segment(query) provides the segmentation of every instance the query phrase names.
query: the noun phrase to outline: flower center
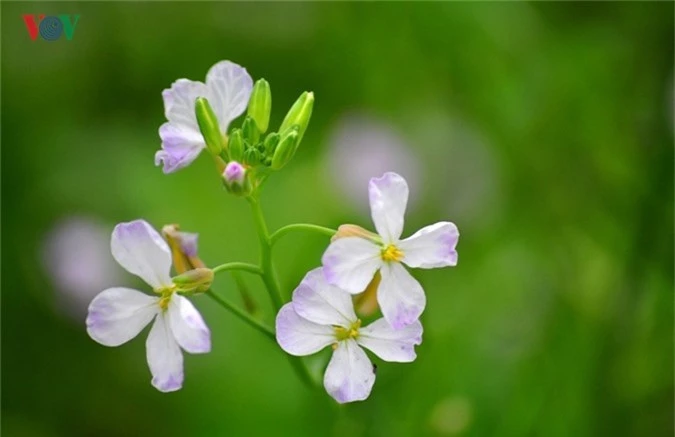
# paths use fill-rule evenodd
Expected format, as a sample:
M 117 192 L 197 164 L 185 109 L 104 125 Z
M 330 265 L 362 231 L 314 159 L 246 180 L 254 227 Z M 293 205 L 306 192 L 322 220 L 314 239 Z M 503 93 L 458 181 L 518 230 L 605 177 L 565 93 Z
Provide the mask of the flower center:
M 340 341 L 351 339 L 356 339 L 359 334 L 359 329 L 361 325 L 361 320 L 357 319 L 357 321 L 351 324 L 350 328 L 346 328 L 341 326 L 334 326 L 336 340 L 339 342 Z M 337 348 L 337 343 L 333 344 L 333 348 Z
M 171 298 L 176 289 L 175 285 L 174 286 L 161 288 L 155 290 L 156 293 L 160 294 L 160 298 L 158 302 L 159 307 L 164 311 L 166 311 L 171 300 Z
M 382 260 L 389 262 L 391 261 L 400 262 L 404 255 L 402 251 L 393 244 L 390 244 L 383 249 L 382 248 L 381 254 Z

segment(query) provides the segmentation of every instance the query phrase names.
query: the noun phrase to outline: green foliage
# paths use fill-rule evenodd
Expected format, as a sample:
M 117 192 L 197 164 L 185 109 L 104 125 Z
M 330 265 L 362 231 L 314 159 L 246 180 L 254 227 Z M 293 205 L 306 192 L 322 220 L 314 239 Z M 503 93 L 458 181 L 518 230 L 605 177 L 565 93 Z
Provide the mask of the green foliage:
M 2 431 L 6 436 L 388 436 L 671 436 L 673 428 L 673 4 L 667 2 L 525 3 L 424 2 L 420 3 L 30 3 L 30 11 L 80 14 L 72 41 L 30 41 L 21 18 L 27 5 L 2 2 L 2 288 L 3 292 Z M 225 195 L 214 176 L 212 160 L 205 153 L 188 168 L 167 176 L 152 164 L 159 143 L 157 128 L 164 122 L 161 92 L 180 76 L 201 81 L 207 68 L 220 59 L 231 59 L 274 84 L 275 106 L 269 125 L 272 132 L 302 90 L 313 89 L 319 99 L 301 147 L 282 172 L 271 174 L 262 199 L 271 229 L 298 220 L 335 227 L 343 223 L 369 224 L 367 210 L 342 190 L 352 168 L 339 168 L 342 179 L 331 177 L 335 132 L 343 117 L 366 113 L 391 124 L 420 164 L 404 234 L 443 217 L 456 222 L 461 232 L 458 268 L 415 272 L 427 290 L 424 339 L 415 364 L 381 367 L 370 400 L 340 408 L 323 392 L 312 393 L 299 384 L 288 362 L 259 334 L 203 297 L 194 300 L 213 332 L 213 351 L 208 358 L 185 356 L 186 383 L 182 391 L 164 396 L 150 387 L 142 336 L 120 349 L 96 346 L 86 335 L 83 314 L 75 311 L 42 268 L 44 238 L 59 220 L 72 216 L 94 217 L 111 230 L 115 223 L 142 217 L 159 227 L 170 222 L 200 233 L 200 256 L 210 266 L 231 260 L 255 261 L 258 249 L 248 211 L 241 199 Z M 286 298 L 305 272 L 318 265 L 326 238 L 294 240 L 290 234 L 274 248 Z M 268 173 L 280 138 L 266 131 L 266 137 L 244 145 L 244 162 L 261 164 Z M 233 280 L 215 290 L 233 302 L 239 297 Z M 244 279 L 257 302 L 266 303 L 260 282 Z M 118 287 L 139 285 L 133 276 L 122 274 Z M 308 363 L 320 368 L 327 356 Z

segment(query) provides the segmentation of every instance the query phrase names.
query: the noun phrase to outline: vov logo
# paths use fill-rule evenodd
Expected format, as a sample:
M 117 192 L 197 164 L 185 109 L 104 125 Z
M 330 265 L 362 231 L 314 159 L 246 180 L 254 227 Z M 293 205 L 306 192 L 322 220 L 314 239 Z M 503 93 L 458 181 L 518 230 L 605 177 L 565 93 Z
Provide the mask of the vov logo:
M 73 15 L 61 14 L 57 16 L 46 16 L 43 14 L 36 16 L 32 14 L 26 14 L 22 16 L 31 40 L 36 41 L 38 34 L 44 41 L 57 41 L 64 33 L 66 40 L 72 40 L 76 25 L 81 15 Z

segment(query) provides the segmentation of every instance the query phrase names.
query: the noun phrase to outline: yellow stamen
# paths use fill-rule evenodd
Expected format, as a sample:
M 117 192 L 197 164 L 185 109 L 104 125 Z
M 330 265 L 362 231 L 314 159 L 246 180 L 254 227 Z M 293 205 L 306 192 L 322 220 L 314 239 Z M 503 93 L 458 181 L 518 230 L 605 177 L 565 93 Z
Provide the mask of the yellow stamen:
M 158 304 L 160 308 L 164 311 L 166 311 L 171 300 L 171 298 L 176 289 L 175 285 L 173 286 L 156 289 L 153 291 L 161 295 Z
M 381 253 L 381 256 L 383 260 L 388 262 L 392 261 L 399 262 L 403 258 L 404 254 L 401 250 L 394 245 L 390 244 L 384 248 Z
M 357 320 L 348 328 L 340 326 L 336 326 L 334 327 L 336 339 L 339 341 L 346 340 L 351 338 L 356 339 L 359 334 L 359 329 L 361 325 L 361 320 Z M 337 346 L 336 342 L 333 346 L 334 350 Z

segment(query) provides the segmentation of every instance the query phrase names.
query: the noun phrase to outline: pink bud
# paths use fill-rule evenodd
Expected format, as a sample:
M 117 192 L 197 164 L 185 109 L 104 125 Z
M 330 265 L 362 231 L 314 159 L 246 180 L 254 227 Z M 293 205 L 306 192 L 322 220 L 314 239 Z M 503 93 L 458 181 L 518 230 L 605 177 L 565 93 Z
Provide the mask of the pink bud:
M 240 163 L 235 161 L 230 161 L 227 165 L 224 171 L 223 176 L 225 180 L 228 185 L 236 184 L 240 185 L 244 182 L 246 170 Z

